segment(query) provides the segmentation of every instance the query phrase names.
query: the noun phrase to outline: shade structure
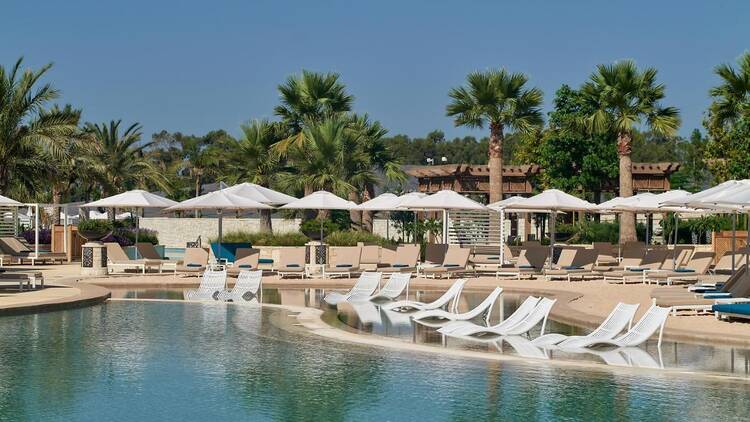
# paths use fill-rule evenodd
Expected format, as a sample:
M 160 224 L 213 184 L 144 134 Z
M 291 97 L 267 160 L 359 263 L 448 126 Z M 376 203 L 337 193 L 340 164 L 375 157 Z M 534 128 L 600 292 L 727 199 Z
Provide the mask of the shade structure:
M 137 246 L 139 233 L 139 223 L 138 210 L 148 208 L 166 208 L 177 204 L 177 202 L 149 192 L 144 190 L 131 190 L 82 205 L 83 207 L 94 208 L 126 208 L 135 209 L 136 221 L 135 242 Z M 135 249 L 136 259 L 139 259 L 137 247 Z
M 679 198 L 668 200 L 662 203 L 663 206 L 677 206 L 730 211 L 739 209 L 742 207 L 732 203 L 735 197 L 743 192 L 750 190 L 750 179 L 742 180 L 730 180 L 708 189 Z
M 295 197 L 255 184 L 245 182 L 223 189 L 223 191 L 254 200 L 263 204 L 277 206 L 289 203 L 297 199 Z
M 513 196 L 503 200 L 487 205 L 486 207 L 493 210 L 498 212 L 502 211 L 506 213 L 551 213 L 551 210 L 530 209 L 522 208 L 517 208 L 522 206 L 523 202 L 529 198 L 518 196 Z M 562 211 L 558 211 L 558 213 L 565 213 Z M 512 208 L 508 207 L 513 204 Z
M 443 222 L 442 235 L 443 243 L 448 243 L 448 233 L 447 210 L 463 210 L 490 211 L 490 209 L 483 205 L 452 190 L 442 190 L 434 194 L 421 197 L 414 197 L 414 199 L 408 201 L 407 207 L 413 210 L 441 210 L 443 213 Z
M 23 204 L 10 198 L 0 195 L 0 206 L 22 206 Z
M 357 209 L 357 204 L 351 201 L 346 200 L 336 195 L 326 191 L 316 191 L 316 192 L 291 202 L 281 207 L 281 209 L 320 210 L 348 210 Z M 321 243 L 323 240 L 323 223 L 321 219 L 320 224 L 320 231 Z
M 522 202 L 517 204 L 508 206 L 509 209 L 517 208 L 549 210 L 554 212 L 561 211 L 597 211 L 598 207 L 594 204 L 556 189 L 549 189 Z M 550 218 L 550 251 L 548 261 L 548 265 L 551 267 L 554 254 L 555 234 L 555 218 Z
M 410 210 L 411 204 L 418 200 L 427 196 L 427 194 L 419 192 L 410 192 L 402 195 L 398 197 L 397 209 L 402 210 Z
M 616 197 L 596 205 L 599 213 L 609 213 L 613 212 L 613 207 L 622 203 L 632 197 Z
M 223 210 L 233 210 L 235 211 L 248 210 L 273 209 L 273 207 L 248 198 L 230 193 L 223 190 L 219 190 L 184 201 L 163 210 L 167 212 L 186 210 L 216 210 L 218 215 L 218 233 L 219 253 L 221 255 Z M 221 256 L 216 256 L 217 260 L 221 261 Z

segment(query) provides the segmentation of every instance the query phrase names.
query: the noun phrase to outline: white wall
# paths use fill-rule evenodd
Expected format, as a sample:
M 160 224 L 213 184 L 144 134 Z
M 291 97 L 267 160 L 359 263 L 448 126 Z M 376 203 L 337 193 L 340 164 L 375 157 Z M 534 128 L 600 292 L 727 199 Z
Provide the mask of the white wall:
M 169 247 L 185 247 L 186 242 L 193 241 L 200 235 L 205 244 L 209 238 L 218 238 L 218 218 L 187 218 L 165 217 L 147 217 L 140 219 L 140 227 L 157 231 L 160 243 Z M 228 218 L 224 217 L 223 222 L 223 233 L 238 231 L 258 232 L 260 227 L 260 218 Z M 275 233 L 294 232 L 298 230 L 301 219 L 292 219 L 272 218 L 272 226 Z

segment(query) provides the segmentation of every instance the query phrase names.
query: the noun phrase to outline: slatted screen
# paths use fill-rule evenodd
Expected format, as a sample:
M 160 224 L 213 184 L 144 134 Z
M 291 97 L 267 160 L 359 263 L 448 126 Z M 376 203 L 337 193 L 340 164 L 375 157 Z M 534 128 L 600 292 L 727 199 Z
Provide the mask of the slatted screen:
M 499 245 L 501 240 L 501 234 L 500 217 L 499 213 L 493 212 L 471 211 L 450 211 L 448 214 L 448 241 L 450 244 L 473 245 Z
M 18 210 L 17 207 L 0 207 L 0 236 L 16 236 L 18 228 L 16 223 L 17 219 L 17 214 Z

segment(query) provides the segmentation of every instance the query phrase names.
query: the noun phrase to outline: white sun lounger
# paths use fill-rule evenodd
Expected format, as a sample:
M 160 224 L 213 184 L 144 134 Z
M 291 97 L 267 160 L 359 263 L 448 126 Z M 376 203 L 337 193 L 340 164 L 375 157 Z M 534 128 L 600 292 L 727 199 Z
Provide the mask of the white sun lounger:
M 420 311 L 413 315 L 414 321 L 426 326 L 436 327 L 445 325 L 449 321 L 468 321 L 483 315 L 484 320 L 488 321 L 494 304 L 503 291 L 501 287 L 496 287 L 481 303 L 471 310 L 463 313 L 450 312 L 440 309 L 435 309 Z M 428 320 L 440 320 L 435 323 Z
M 360 324 L 365 325 L 369 325 L 382 324 L 382 320 L 380 311 L 376 305 L 368 301 L 362 302 L 349 302 L 349 304 L 352 308 L 355 313 Z
M 225 270 L 219 271 L 206 270 L 203 275 L 198 289 L 184 291 L 184 296 L 186 300 L 215 300 L 220 292 L 224 290 L 226 286 L 226 280 L 227 274 Z
M 529 295 L 513 313 L 498 324 L 494 326 L 502 329 L 510 327 L 518 323 L 530 313 L 537 305 L 540 299 L 539 297 L 530 296 Z M 443 334 L 446 334 L 453 331 L 469 327 L 475 326 L 475 324 L 469 321 L 455 321 L 447 324 L 437 331 Z
M 596 339 L 594 338 L 577 342 L 577 347 L 591 347 L 603 345 L 608 345 L 622 347 L 638 346 L 648 340 L 657 330 L 659 331 L 658 344 L 660 347 L 662 341 L 663 329 L 667 318 L 670 312 L 670 308 L 652 305 L 640 320 L 626 333 L 616 338 L 609 340 Z
M 384 305 L 383 309 L 388 310 L 392 310 L 404 312 L 405 311 L 415 310 L 420 311 L 424 310 L 439 309 L 444 307 L 450 303 L 448 311 L 455 313 L 457 312 L 458 300 L 467 280 L 465 279 L 457 279 L 446 292 L 433 302 L 426 303 L 415 301 L 404 300 Z
M 609 340 L 615 337 L 626 327 L 630 329 L 636 312 L 639 306 L 638 304 L 632 304 L 618 303 L 609 315 L 597 328 L 587 335 L 583 336 L 568 336 L 561 334 L 553 333 L 540 336 L 532 341 L 533 344 L 540 347 L 545 347 L 557 345 L 571 348 L 582 347 L 578 344 L 582 341 L 585 343 L 591 339 Z
M 366 295 L 360 294 L 349 296 L 349 302 L 362 301 L 383 301 L 394 300 L 400 296 L 407 288 L 411 277 L 411 273 L 391 273 L 388 281 L 384 287 L 377 293 L 373 295 Z
M 541 334 L 543 334 L 549 313 L 557 299 L 541 298 L 534 309 L 517 323 L 505 328 L 500 328 L 499 325 L 488 327 L 476 325 L 458 329 L 444 334 L 454 337 L 475 338 L 475 336 L 505 336 L 525 334 L 533 328 L 540 322 L 542 322 Z
M 515 350 L 516 354 L 522 357 L 538 359 L 550 359 L 549 352 L 548 350 L 539 347 L 533 344 L 533 342 L 522 336 L 506 336 L 501 339 L 499 343 L 506 342 Z
M 336 305 L 343 301 L 347 301 L 353 297 L 369 297 L 377 290 L 380 284 L 382 273 L 378 272 L 363 272 L 358 279 L 354 286 L 347 293 L 333 292 L 328 293 L 324 298 L 325 302 L 331 305 Z
M 261 270 L 248 271 L 242 270 L 239 275 L 233 289 L 226 289 L 219 293 L 217 300 L 237 302 L 248 302 L 257 298 L 257 294 L 261 283 L 263 271 Z

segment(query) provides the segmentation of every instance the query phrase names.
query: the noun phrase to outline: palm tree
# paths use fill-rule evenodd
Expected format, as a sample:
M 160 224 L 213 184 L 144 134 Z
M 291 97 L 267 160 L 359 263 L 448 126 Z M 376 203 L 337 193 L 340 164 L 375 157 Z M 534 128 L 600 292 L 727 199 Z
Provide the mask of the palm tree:
M 540 109 L 543 99 L 542 91 L 537 88 L 526 88 L 527 76 L 521 73 L 509 73 L 504 69 L 481 72 L 472 72 L 467 77 L 467 86 L 451 89 L 449 95 L 453 100 L 447 107 L 447 115 L 453 117 L 456 126 L 466 126 L 472 128 L 481 128 L 488 123 L 490 130 L 490 134 L 488 151 L 490 178 L 489 201 L 494 202 L 502 199 L 502 168 L 504 132 L 506 128 L 525 133 L 531 132 L 543 124 L 543 119 Z
M 317 123 L 305 123 L 303 131 L 302 144 L 294 147 L 282 149 L 289 161 L 287 170 L 279 174 L 279 184 L 290 191 L 303 191 L 306 195 L 318 190 L 325 190 L 346 198 L 359 187 L 376 182 L 376 178 L 371 166 L 366 165 L 368 157 L 358 146 L 362 136 L 350 129 L 350 120 L 345 116 L 334 116 Z M 324 212 L 318 212 L 318 218 L 323 219 L 328 215 Z
M 149 184 L 169 193 L 170 189 L 167 179 L 152 162 L 145 157 L 144 150 L 151 146 L 151 142 L 141 142 L 141 126 L 135 122 L 120 133 L 121 120 L 113 121 L 107 123 L 97 124 L 87 123 L 84 128 L 94 141 L 93 152 L 89 160 L 93 175 L 99 186 L 101 195 L 110 195 L 134 188 L 147 188 Z
M 229 182 L 233 183 L 248 182 L 269 188 L 276 185 L 279 172 L 282 168 L 280 155 L 271 147 L 283 139 L 283 129 L 280 124 L 270 122 L 266 120 L 256 120 L 241 126 L 243 134 L 242 138 L 230 141 L 227 147 L 229 154 L 228 161 L 225 167 Z M 260 225 L 261 231 L 272 232 L 271 210 L 260 210 Z
M 291 134 L 297 134 L 301 132 L 306 122 L 318 122 L 335 114 L 350 111 L 354 98 L 346 92 L 346 88 L 339 80 L 339 75 L 335 73 L 320 73 L 303 70 L 301 75 L 290 76 L 284 84 L 278 86 L 281 98 L 281 105 L 275 107 L 275 114 L 281 118 Z
M 9 71 L 0 65 L 0 193 L 21 198 L 30 198 L 46 180 L 37 176 L 55 164 L 55 160 L 66 158 L 67 151 L 65 146 L 70 136 L 77 131 L 77 117 L 71 109 L 54 109 L 43 113 L 45 105 L 59 96 L 59 92 L 49 84 L 38 85 L 40 79 L 52 67 L 51 63 L 37 70 L 21 69 L 23 60 L 21 57 Z
M 209 132 L 207 135 L 201 137 L 191 136 L 184 136 L 181 134 L 176 134 L 176 139 L 180 146 L 180 152 L 182 156 L 182 162 L 179 167 L 181 173 L 186 173 L 193 180 L 194 194 L 197 198 L 201 193 L 201 186 L 206 179 L 217 174 L 222 158 L 220 152 L 215 146 L 223 141 L 231 138 L 226 132 L 221 130 Z
M 657 70 L 650 67 L 640 71 L 633 61 L 627 60 L 610 65 L 599 65 L 588 81 L 581 88 L 584 100 L 594 111 L 583 118 L 582 124 L 591 132 L 602 134 L 606 133 L 616 135 L 619 160 L 619 194 L 624 197 L 633 196 L 631 155 L 632 147 L 632 134 L 635 127 L 644 123 L 654 132 L 661 135 L 671 135 L 675 133 L 680 124 L 679 111 L 673 107 L 663 107 L 658 103 L 665 97 L 665 85 L 656 83 Z M 623 213 L 620 222 L 620 242 L 636 240 L 634 213 Z
M 715 127 L 721 127 L 736 122 L 741 116 L 750 116 L 750 52 L 746 52 L 737 60 L 738 64 L 738 69 L 733 68 L 730 64 L 722 64 L 716 67 L 714 71 L 721 79 L 721 83 L 717 86 L 711 88 L 710 93 L 714 100 L 709 109 L 709 123 Z

